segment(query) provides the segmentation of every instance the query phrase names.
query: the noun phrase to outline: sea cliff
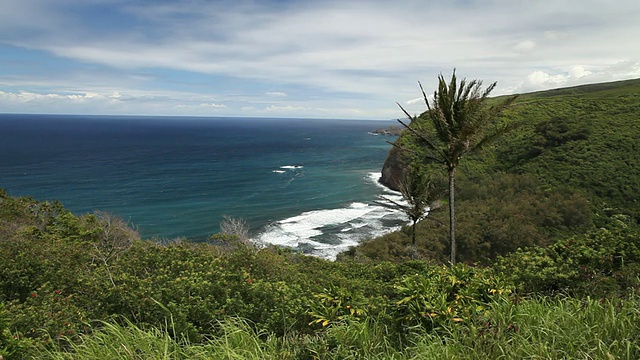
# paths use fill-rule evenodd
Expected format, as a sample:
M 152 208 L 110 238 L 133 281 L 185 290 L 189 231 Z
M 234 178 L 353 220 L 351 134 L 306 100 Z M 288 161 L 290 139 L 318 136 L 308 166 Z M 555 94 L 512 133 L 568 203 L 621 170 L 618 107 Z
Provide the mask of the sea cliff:
M 395 146 L 393 146 L 390 150 L 384 162 L 382 169 L 382 174 L 379 182 L 383 185 L 393 190 L 398 191 L 399 189 L 399 183 L 403 170 L 406 165 L 402 157 L 400 149 Z

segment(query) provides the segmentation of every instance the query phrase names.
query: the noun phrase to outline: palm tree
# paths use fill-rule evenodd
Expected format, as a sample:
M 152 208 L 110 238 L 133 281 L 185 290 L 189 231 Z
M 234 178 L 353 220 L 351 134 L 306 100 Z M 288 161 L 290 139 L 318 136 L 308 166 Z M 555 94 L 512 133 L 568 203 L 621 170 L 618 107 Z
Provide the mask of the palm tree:
M 389 206 L 401 210 L 408 216 L 411 221 L 412 245 L 412 251 L 415 255 L 416 245 L 416 226 L 418 222 L 426 217 L 428 213 L 440 208 L 439 202 L 444 192 L 432 178 L 425 175 L 425 171 L 416 166 L 409 166 L 403 173 L 398 183 L 398 188 L 405 202 L 397 201 L 381 195 L 379 197 L 388 203 L 376 202 L 384 206 Z
M 412 122 L 408 125 L 400 121 L 402 125 L 414 134 L 425 151 L 423 160 L 430 162 L 438 162 L 447 168 L 449 184 L 449 201 L 451 264 L 456 264 L 455 215 L 455 178 L 456 170 L 462 157 L 471 152 L 475 151 L 492 142 L 511 128 L 510 124 L 499 124 L 496 120 L 500 112 L 513 103 L 517 96 L 511 96 L 490 106 L 487 103 L 488 96 L 496 86 L 495 82 L 482 91 L 482 81 L 474 80 L 467 82 L 465 78 L 458 83 L 454 69 L 452 77 L 448 85 L 441 73 L 438 77 L 438 88 L 433 95 L 433 100 L 429 101 L 421 83 L 419 83 L 422 94 L 428 110 L 424 115 L 431 126 L 426 126 L 413 117 L 399 104 L 400 108 Z

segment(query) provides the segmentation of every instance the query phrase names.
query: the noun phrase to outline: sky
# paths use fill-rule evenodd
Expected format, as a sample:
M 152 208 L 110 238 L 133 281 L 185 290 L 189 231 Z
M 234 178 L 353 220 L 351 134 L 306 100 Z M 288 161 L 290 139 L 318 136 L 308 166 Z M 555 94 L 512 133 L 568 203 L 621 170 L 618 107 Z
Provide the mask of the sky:
M 426 109 L 417 81 L 421 82 L 428 94 L 434 91 L 439 73 L 449 78 L 455 67 L 458 78 L 482 79 L 485 86 L 497 81 L 493 96 L 640 77 L 640 0 L 484 0 L 315 1 L 311 0 L 0 0 L 0 113 L 38 113 L 116 115 L 151 115 L 394 119 L 403 116 L 396 102 L 415 114 Z

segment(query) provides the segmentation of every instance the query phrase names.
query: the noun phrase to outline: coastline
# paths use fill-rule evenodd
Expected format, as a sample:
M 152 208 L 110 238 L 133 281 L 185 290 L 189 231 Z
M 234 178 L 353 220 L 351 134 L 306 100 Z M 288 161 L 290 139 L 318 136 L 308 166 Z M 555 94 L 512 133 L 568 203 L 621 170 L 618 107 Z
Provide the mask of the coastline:
M 0 143 L 0 169 L 3 175 L 2 187 L 13 196 L 30 196 L 43 201 L 59 200 L 74 213 L 83 214 L 99 210 L 112 213 L 135 226 L 144 238 L 165 241 L 177 238 L 204 240 L 216 233 L 223 214 L 245 219 L 254 234 L 262 232 L 266 224 L 272 224 L 312 211 L 339 209 L 363 212 L 366 208 L 351 208 L 351 204 L 369 204 L 381 191 L 377 180 L 366 179 L 368 173 L 380 168 L 391 147 L 383 137 L 366 134 L 381 123 L 377 121 L 304 121 L 293 119 L 212 119 L 188 119 L 184 122 L 177 118 L 86 116 L 8 115 L 0 117 L 5 126 L 7 141 Z M 352 230 L 343 232 L 329 224 L 316 227 L 338 239 L 358 230 L 372 230 L 355 223 Z M 324 244 L 333 241 L 316 238 L 310 240 Z
M 381 172 L 368 172 L 363 181 L 378 188 L 377 195 L 369 201 L 361 201 L 347 202 L 344 207 L 325 209 L 320 209 L 305 211 L 295 216 L 276 221 L 266 226 L 253 240 L 258 244 L 270 244 L 289 247 L 307 254 L 335 261 L 337 255 L 362 242 L 397 230 L 407 222 L 405 215 L 401 211 L 380 205 L 375 202 L 381 194 L 399 201 L 403 198 L 379 182 Z

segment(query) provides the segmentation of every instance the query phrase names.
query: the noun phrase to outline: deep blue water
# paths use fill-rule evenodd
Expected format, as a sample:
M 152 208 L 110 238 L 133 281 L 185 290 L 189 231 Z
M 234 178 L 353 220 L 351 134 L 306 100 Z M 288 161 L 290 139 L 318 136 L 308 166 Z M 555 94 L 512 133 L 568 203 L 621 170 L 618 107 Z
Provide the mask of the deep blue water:
M 390 146 L 384 136 L 373 136 L 367 132 L 393 124 L 385 121 L 231 118 L 23 115 L 0 115 L 0 186 L 15 196 L 29 195 L 41 200 L 59 200 L 76 214 L 101 210 L 111 212 L 131 222 L 145 238 L 167 238 L 185 237 L 198 241 L 216 232 L 223 214 L 245 218 L 256 240 L 295 247 L 312 254 L 331 258 L 338 252 L 366 238 L 382 234 L 402 222 L 399 214 L 374 204 L 373 200 L 385 190 L 375 183 Z

